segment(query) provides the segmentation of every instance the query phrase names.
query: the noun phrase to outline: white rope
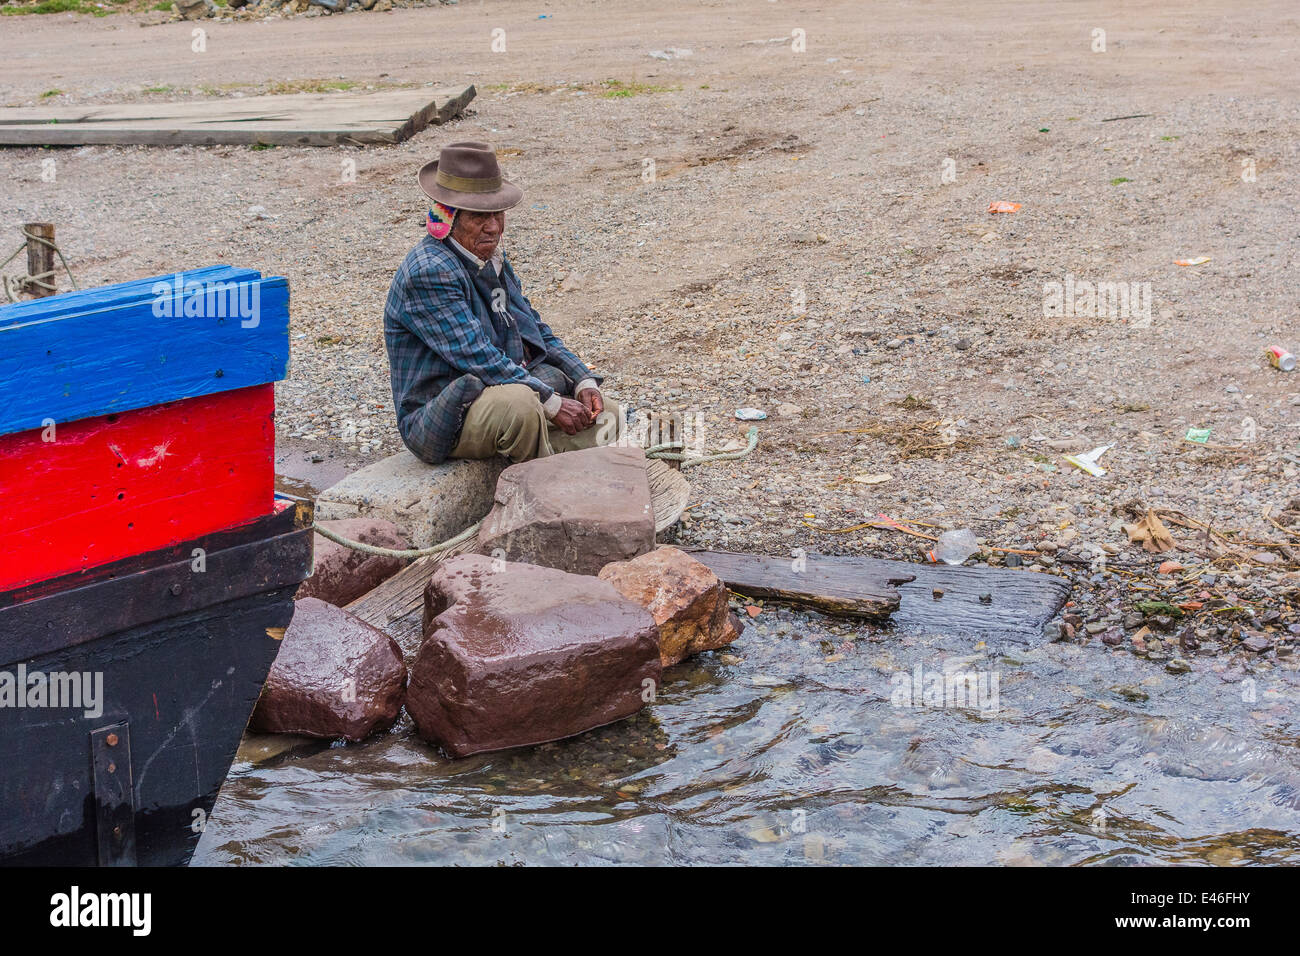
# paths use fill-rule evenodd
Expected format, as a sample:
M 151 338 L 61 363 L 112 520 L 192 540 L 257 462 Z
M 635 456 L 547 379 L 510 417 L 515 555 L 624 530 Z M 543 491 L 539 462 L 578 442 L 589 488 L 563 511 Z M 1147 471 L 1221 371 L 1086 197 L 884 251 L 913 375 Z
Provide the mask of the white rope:
M 314 522 L 313 527 L 316 532 L 326 538 L 339 544 L 364 553 L 395 558 L 419 558 L 445 551 L 467 540 L 476 534 L 482 522 L 479 521 L 452 538 L 429 547 L 420 549 L 398 550 L 371 545 L 345 538 L 326 528 L 318 522 Z
M 52 278 L 58 270 L 52 269 L 37 274 L 11 277 L 0 274 L 0 282 L 10 303 L 20 301 L 14 294 L 15 289 L 19 291 L 26 286 L 35 286 L 50 292 L 56 292 L 56 286 L 51 282 L 42 281 Z M 74 291 L 78 289 L 75 279 L 63 253 L 55 243 L 42 237 L 29 232 L 24 228 L 20 230 L 27 239 L 46 246 L 54 250 L 63 265 Z M 7 259 L 0 266 L 6 265 L 29 247 L 26 243 L 21 246 Z

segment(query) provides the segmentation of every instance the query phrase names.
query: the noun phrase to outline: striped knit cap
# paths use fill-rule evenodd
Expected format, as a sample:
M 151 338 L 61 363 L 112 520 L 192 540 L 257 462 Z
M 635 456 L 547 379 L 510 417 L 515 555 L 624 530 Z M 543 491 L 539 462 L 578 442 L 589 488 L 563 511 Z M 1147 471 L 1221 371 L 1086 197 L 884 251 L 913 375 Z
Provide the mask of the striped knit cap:
M 456 209 L 435 201 L 433 207 L 429 212 L 426 226 L 429 233 L 435 239 L 442 240 L 450 233 L 455 215 Z

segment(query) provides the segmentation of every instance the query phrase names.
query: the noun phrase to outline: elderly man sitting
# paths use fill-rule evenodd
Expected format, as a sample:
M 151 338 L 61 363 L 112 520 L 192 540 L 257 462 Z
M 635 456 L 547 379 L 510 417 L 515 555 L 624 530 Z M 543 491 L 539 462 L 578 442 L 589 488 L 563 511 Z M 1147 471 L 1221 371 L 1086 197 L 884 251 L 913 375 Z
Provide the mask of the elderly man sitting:
M 485 143 L 466 142 L 449 145 L 419 172 L 419 184 L 434 204 L 427 221 L 427 235 L 406 255 L 391 284 L 385 310 L 385 337 L 399 431 L 407 447 L 425 462 L 438 463 L 449 457 L 477 459 L 503 455 L 516 462 L 610 442 L 616 435 L 620 412 L 616 403 L 603 400 L 599 379 L 551 330 L 531 305 L 501 247 L 506 211 L 522 201 L 522 190 L 502 178 L 494 150 Z

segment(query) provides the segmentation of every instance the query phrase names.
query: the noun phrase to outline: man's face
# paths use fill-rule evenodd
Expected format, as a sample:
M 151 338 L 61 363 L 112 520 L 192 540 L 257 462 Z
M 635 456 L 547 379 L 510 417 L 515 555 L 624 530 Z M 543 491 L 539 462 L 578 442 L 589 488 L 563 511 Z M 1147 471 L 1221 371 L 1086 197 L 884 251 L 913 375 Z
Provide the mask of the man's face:
M 505 225 L 505 212 L 478 212 L 461 210 L 456 213 L 452 232 L 452 236 L 460 245 L 483 261 L 490 260 L 502 237 Z

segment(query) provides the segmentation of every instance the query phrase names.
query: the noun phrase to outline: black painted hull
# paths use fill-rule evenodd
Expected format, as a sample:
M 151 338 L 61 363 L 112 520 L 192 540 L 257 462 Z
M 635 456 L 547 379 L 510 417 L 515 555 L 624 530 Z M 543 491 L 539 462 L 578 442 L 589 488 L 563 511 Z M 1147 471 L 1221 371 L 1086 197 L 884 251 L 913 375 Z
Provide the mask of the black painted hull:
M 12 865 L 185 865 L 193 853 L 293 613 L 293 594 L 311 569 L 311 506 L 301 503 L 243 527 L 116 563 L 91 574 L 49 582 L 0 596 L 0 672 L 35 674 L 102 674 L 102 696 L 88 717 L 85 708 L 0 706 L 0 862 Z M 203 570 L 197 572 L 194 549 L 201 548 Z

